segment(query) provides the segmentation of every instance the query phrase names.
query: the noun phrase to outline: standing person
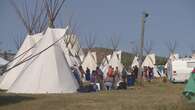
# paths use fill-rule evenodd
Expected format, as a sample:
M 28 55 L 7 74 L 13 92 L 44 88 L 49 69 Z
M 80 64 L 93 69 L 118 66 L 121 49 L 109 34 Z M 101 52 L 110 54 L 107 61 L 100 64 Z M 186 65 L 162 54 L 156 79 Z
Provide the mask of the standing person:
M 96 67 L 96 71 L 97 83 L 101 84 L 100 85 L 100 89 L 103 89 L 103 73 L 99 67 Z
M 109 66 L 107 74 L 107 77 L 112 77 L 113 75 L 113 70 L 112 66 Z
M 87 67 L 85 75 L 86 81 L 90 81 L 90 69 Z
M 81 74 L 81 80 L 84 81 L 85 72 L 84 71 L 82 67 L 83 66 L 79 66 L 79 70 Z
M 126 84 L 127 80 L 127 72 L 125 68 L 123 68 L 122 73 L 122 78 L 123 82 L 125 82 Z
M 134 76 L 135 74 L 135 79 L 139 78 L 138 77 L 138 67 L 137 66 L 138 65 L 134 66 L 133 70 Z
M 153 72 L 153 68 L 151 67 L 149 67 L 149 81 L 151 81 L 152 80 L 154 76 Z
M 120 79 L 120 75 L 118 67 L 116 67 L 113 75 L 113 87 L 116 88 L 116 85 L 117 83 Z
M 80 87 L 82 84 L 82 83 L 80 79 L 79 72 L 76 67 L 77 66 L 73 66 L 72 68 L 71 66 L 72 73 L 73 73 L 75 78 L 77 81 Z
M 96 71 L 93 70 L 90 78 L 91 83 L 95 84 L 96 82 Z

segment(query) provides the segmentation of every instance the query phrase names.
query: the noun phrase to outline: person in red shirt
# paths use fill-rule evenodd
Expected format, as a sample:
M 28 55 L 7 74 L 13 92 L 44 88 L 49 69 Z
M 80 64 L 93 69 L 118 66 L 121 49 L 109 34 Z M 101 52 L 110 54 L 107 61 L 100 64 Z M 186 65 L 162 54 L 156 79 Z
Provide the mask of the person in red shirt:
M 113 75 L 113 70 L 112 66 L 109 66 L 107 74 L 107 77 L 112 77 Z

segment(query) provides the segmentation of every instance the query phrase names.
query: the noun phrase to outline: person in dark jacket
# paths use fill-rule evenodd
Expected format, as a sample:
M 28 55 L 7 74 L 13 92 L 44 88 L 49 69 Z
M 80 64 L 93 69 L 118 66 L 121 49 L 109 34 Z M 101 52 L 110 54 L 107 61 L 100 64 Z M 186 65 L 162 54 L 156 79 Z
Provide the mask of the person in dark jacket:
M 85 76 L 86 80 L 86 81 L 90 81 L 90 69 L 87 67 Z

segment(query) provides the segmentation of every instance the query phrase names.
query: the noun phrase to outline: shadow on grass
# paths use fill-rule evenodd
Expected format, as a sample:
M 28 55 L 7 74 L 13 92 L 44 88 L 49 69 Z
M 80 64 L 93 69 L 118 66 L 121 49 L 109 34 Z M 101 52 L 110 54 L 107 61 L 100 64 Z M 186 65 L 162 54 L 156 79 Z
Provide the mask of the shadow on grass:
M 0 96 L 0 106 L 3 106 L 12 104 L 19 103 L 23 101 L 27 101 L 35 99 L 35 98 L 27 96 L 23 96 L 13 95 L 6 95 L 4 96 Z

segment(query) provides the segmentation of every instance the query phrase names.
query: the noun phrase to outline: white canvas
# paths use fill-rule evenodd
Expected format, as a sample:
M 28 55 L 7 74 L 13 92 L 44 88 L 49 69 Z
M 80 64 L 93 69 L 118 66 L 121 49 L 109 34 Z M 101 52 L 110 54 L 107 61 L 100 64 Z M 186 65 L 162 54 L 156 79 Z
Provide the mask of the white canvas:
M 175 53 L 176 54 L 171 54 L 168 59 L 165 65 L 165 68 L 167 68 L 169 62 L 174 61 L 179 59 L 179 54 Z
M 135 66 L 139 67 L 139 61 L 137 60 L 139 60 L 137 56 L 135 56 L 132 62 L 131 67 L 133 68 Z
M 27 35 L 27 36 L 24 41 L 22 45 L 14 58 L 15 58 L 14 61 L 13 61 L 8 65 L 8 69 L 11 68 L 22 61 L 31 56 L 34 51 L 34 50 L 36 47 L 36 45 L 41 38 L 42 37 L 42 33 L 37 33 L 39 34 L 31 35 Z M 8 89 L 16 79 L 22 70 L 26 63 L 27 62 L 23 63 L 16 67 L 12 69 L 6 73 L 3 74 L 2 79 L 0 83 L 0 89 Z M 35 48 L 30 49 L 33 45 L 34 47 Z M 27 51 L 29 48 L 30 50 L 27 53 Z M 19 56 L 21 57 L 18 57 Z
M 93 52 L 89 51 L 85 57 L 83 63 L 82 61 L 82 66 L 85 71 L 86 71 L 87 67 L 92 71 L 92 70 L 96 70 L 97 64 L 96 59 L 98 58 L 94 58 L 97 56 L 91 53 Z
M 115 69 L 117 66 L 118 68 L 120 73 L 121 73 L 124 67 L 123 64 L 122 65 L 120 58 L 121 60 L 120 55 L 121 57 L 121 52 L 116 51 L 115 53 L 114 51 L 112 55 L 108 55 L 107 57 L 108 63 L 104 58 L 104 61 L 101 68 L 103 73 L 104 73 L 104 77 L 108 76 L 107 75 L 107 73 L 109 66 L 111 66 Z
M 21 73 L 19 77 L 15 80 L 13 84 L 8 90 L 8 92 L 15 93 L 30 93 L 34 94 L 41 93 L 69 93 L 76 92 L 77 88 L 78 88 L 78 84 L 74 76 L 71 72 L 70 68 L 67 63 L 64 53 L 61 47 L 61 43 L 59 42 L 54 45 L 32 59 L 28 61 Z M 54 29 L 48 28 L 43 38 L 37 47 L 36 51 L 32 54 L 35 55 L 48 47 L 65 34 L 66 30 L 62 29 Z
M 147 55 L 142 64 L 142 67 L 149 66 L 150 67 L 154 67 L 155 63 L 155 54 L 150 54 L 148 55 Z
M 124 66 L 123 65 L 121 62 L 120 57 L 122 55 L 117 54 L 117 52 L 113 52 L 113 53 L 109 62 L 109 66 L 110 65 L 115 69 L 117 66 L 119 70 L 119 72 L 122 72 Z

